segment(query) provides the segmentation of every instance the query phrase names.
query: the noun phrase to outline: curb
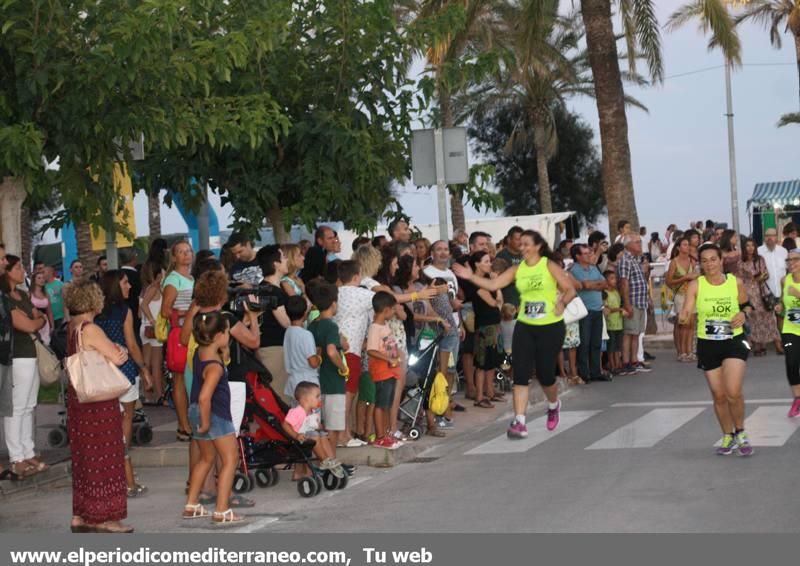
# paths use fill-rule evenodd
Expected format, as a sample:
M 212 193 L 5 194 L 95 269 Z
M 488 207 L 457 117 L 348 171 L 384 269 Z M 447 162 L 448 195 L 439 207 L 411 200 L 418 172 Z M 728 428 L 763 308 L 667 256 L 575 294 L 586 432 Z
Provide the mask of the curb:
M 67 459 L 56 463 L 51 464 L 49 469 L 43 472 L 17 482 L 5 481 L 0 483 L 0 499 L 8 498 L 42 490 L 46 488 L 51 484 L 71 478 L 71 460 Z

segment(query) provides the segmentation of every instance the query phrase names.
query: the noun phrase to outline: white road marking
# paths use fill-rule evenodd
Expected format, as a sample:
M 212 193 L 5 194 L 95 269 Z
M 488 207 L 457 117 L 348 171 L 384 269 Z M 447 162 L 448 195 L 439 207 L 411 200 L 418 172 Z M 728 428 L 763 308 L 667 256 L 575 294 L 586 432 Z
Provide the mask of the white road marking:
M 704 411 L 706 407 L 693 407 L 691 408 L 660 408 L 652 410 L 645 415 L 623 426 L 586 448 L 586 450 L 620 449 L 631 448 L 648 448 L 653 446 L 670 434 L 678 429 Z
M 800 419 L 792 419 L 787 416 L 788 407 L 759 407 L 745 422 L 745 428 L 753 448 L 764 447 L 776 447 L 784 445 L 800 426 Z M 719 440 L 714 446 L 719 446 Z
M 713 406 L 711 399 L 702 401 L 643 402 L 619 403 L 612 404 L 611 407 L 618 408 L 647 407 L 670 407 Z M 778 398 L 770 399 L 746 399 L 746 404 L 784 404 L 791 405 L 792 399 L 788 398 L 784 399 Z
M 551 432 L 545 429 L 546 416 L 542 416 L 532 421 L 527 423 L 529 434 L 528 438 L 519 440 L 509 440 L 505 433 L 465 453 L 467 455 L 495 454 L 506 453 L 522 453 L 550 439 L 599 413 L 600 411 L 565 411 L 560 413 L 560 421 L 557 429 Z
M 279 521 L 279 517 L 265 517 L 259 520 L 245 525 L 239 528 L 228 531 L 228 532 L 241 533 L 252 533 L 272 523 Z

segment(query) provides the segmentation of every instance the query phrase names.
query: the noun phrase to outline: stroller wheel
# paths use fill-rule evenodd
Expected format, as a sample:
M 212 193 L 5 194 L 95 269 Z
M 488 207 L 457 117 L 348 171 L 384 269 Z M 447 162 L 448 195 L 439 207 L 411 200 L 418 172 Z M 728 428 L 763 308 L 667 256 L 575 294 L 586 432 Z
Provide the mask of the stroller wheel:
M 271 476 L 271 485 L 274 486 L 278 484 L 279 482 L 280 476 L 277 469 L 273 467 L 268 469 Z
M 252 481 L 250 476 L 245 474 L 240 471 L 237 471 L 234 477 L 233 486 L 233 491 L 236 493 L 244 493 L 249 492 L 252 488 Z
M 133 440 L 136 445 L 143 446 L 148 444 L 152 441 L 153 437 L 153 433 L 152 429 L 149 424 L 145 423 L 135 428 L 133 436 Z
M 315 480 L 311 477 L 306 477 L 297 482 L 297 490 L 301 497 L 306 498 L 310 498 L 316 495 L 317 491 L 317 485 Z
M 417 440 L 421 437 L 422 433 L 421 429 L 419 427 L 415 426 L 409 430 L 408 435 L 411 440 Z
M 315 495 L 318 495 L 323 489 L 323 481 L 321 477 L 315 473 L 314 478 L 315 483 L 316 487 L 316 490 Z
M 68 443 L 68 435 L 66 429 L 63 425 L 59 425 L 55 428 L 51 429 L 48 435 L 48 445 L 54 448 L 60 448 L 66 446 Z
M 255 482 L 260 488 L 269 488 L 272 484 L 272 476 L 271 469 L 259 469 L 254 472 Z
M 338 482 L 337 489 L 340 490 L 344 489 L 348 484 L 349 482 L 349 477 L 346 473 L 343 477 L 338 479 Z
M 256 483 L 255 476 L 253 471 L 249 471 L 247 475 L 247 476 L 249 480 L 249 485 L 247 490 L 248 492 L 252 491 L 255 487 Z
M 323 473 L 322 478 L 323 484 L 325 488 L 330 491 L 338 489 L 340 480 L 334 474 L 327 470 Z

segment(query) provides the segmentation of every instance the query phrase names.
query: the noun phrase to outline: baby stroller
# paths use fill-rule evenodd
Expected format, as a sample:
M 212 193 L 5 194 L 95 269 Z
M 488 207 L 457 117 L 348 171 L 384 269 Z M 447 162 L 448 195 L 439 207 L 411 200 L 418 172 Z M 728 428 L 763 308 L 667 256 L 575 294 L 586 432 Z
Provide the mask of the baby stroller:
M 69 442 L 66 406 L 66 381 L 68 377 L 64 370 L 59 383 L 59 400 L 65 407 L 59 411 L 59 423 L 49 431 L 47 440 L 49 447 L 60 448 L 67 446 Z M 148 418 L 141 406 L 137 406 L 134 412 L 131 444 L 142 446 L 150 443 L 153 438 L 153 431 Z M 64 322 L 52 332 L 50 347 L 61 362 L 66 358 L 67 342 L 67 333 L 68 323 Z
M 427 342 L 421 341 L 415 350 L 409 354 L 408 367 L 406 375 L 406 386 L 399 409 L 399 419 L 402 424 L 403 431 L 410 439 L 415 440 L 419 439 L 425 431 L 427 426 L 424 412 L 427 406 L 427 397 L 430 392 L 430 387 L 438 370 L 440 344 L 443 336 L 439 334 L 432 340 Z
M 308 498 L 319 494 L 323 487 L 328 490 L 345 489 L 349 477 L 338 478 L 328 470 L 322 471 L 312 462 L 314 441 L 308 440 L 301 444 L 288 437 L 283 431 L 282 423 L 289 408 L 270 386 L 271 375 L 252 353 L 242 348 L 237 373 L 243 370 L 247 389 L 245 415 L 239 440 L 241 462 L 233 482 L 233 489 L 237 494 L 251 491 L 256 484 L 263 489 L 277 484 L 279 477 L 276 466 L 288 467 L 294 464 L 307 464 L 312 471 L 312 476 L 304 478 L 297 482 L 297 488 L 301 497 Z
M 512 391 L 513 387 L 513 380 L 511 372 L 512 362 L 512 354 L 501 349 L 500 356 L 501 361 L 497 368 L 495 377 L 496 385 L 501 391 L 508 392 Z

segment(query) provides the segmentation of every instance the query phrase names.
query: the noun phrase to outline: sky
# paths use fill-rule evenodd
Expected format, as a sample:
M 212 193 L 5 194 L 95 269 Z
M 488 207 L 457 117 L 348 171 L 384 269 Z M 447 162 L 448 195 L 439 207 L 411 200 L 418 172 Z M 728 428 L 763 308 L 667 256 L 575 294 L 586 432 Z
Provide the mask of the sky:
M 661 32 L 666 81 L 661 85 L 645 88 L 630 87 L 627 91 L 648 106 L 649 114 L 631 107 L 627 111 L 635 193 L 640 223 L 652 231 L 663 232 L 670 222 L 686 227 L 688 222 L 710 218 L 722 222 L 731 221 L 723 59 L 720 53 L 707 51 L 707 40 L 696 26 L 690 25 L 675 32 Z M 800 161 L 797 157 L 800 125 L 777 128 L 776 124 L 781 114 L 800 110 L 794 46 L 790 35 L 784 34 L 783 49 L 777 50 L 770 45 L 768 31 L 752 23 L 740 28 L 744 66 L 734 71 L 732 81 L 741 232 L 751 232 L 745 205 L 757 182 L 789 180 L 800 177 Z M 438 217 L 435 189 L 417 189 L 410 184 L 400 189 L 399 200 L 416 224 L 436 223 Z M 587 97 L 568 101 L 569 107 L 581 115 L 594 128 L 599 148 L 598 120 L 595 102 Z M 162 211 L 162 231 L 166 233 L 183 232 L 187 228 L 177 211 L 163 206 Z M 146 198 L 140 192 L 135 200 L 138 235 L 148 235 Z M 660 0 L 656 3 L 660 24 L 664 24 L 672 12 L 682 4 L 682 0 Z M 211 195 L 210 201 L 224 227 L 230 222 L 231 208 L 220 206 L 218 195 Z M 499 213 L 481 213 L 467 206 L 467 218 L 503 215 Z

